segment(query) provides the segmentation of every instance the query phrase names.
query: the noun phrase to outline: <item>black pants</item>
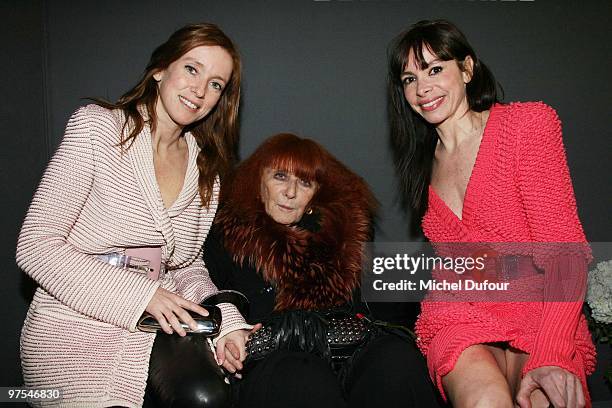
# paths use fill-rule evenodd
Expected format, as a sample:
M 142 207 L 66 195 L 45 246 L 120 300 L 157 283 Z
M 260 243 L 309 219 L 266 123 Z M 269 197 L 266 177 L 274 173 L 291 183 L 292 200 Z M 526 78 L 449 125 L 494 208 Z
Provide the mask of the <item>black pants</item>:
M 213 353 L 204 337 L 193 335 L 182 337 L 175 335 L 168 335 L 160 333 L 156 337 L 151 355 L 144 408 L 221 408 L 228 407 L 231 402 L 229 385 L 225 383 L 223 372 L 216 362 Z
M 328 363 L 312 354 L 301 352 L 275 351 L 251 369 L 240 384 L 239 408 L 254 408 L 258 407 L 275 408 L 295 408 L 398 407 L 442 407 L 428 376 L 424 359 L 414 345 L 398 336 L 388 334 L 379 336 L 356 354 L 352 362 L 342 385 Z

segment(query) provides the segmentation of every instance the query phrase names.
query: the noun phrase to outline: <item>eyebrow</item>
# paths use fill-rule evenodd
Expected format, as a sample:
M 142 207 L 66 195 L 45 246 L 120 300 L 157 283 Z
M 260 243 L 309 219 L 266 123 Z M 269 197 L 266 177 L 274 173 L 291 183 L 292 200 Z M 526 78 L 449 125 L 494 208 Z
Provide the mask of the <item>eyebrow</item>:
M 198 65 L 199 68 L 205 68 L 204 64 L 203 64 L 196 59 L 192 57 L 185 57 L 186 62 L 194 63 L 194 64 Z M 212 78 L 221 80 L 224 82 L 229 82 L 229 80 L 224 78 L 220 76 L 215 76 Z
M 185 60 L 196 64 L 201 67 L 205 66 L 204 65 L 196 59 L 192 57 L 185 57 Z
M 428 68 L 433 64 L 443 62 L 445 61 L 439 58 L 435 58 L 429 62 L 423 70 L 427 69 Z M 402 73 L 402 75 L 409 74 L 413 74 L 413 72 L 409 70 L 404 70 Z

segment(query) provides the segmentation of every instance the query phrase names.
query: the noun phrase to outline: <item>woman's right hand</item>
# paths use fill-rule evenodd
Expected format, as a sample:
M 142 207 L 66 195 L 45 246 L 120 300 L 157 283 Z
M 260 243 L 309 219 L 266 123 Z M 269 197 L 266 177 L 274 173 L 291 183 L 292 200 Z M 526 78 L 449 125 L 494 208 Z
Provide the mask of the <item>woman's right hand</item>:
M 242 363 L 246 357 L 245 345 L 251 335 L 262 327 L 262 323 L 257 323 L 250 331 L 244 330 L 237 330 L 229 333 L 225 336 L 217 340 L 216 349 L 216 354 L 218 363 L 231 373 L 235 373 L 236 378 L 242 378 L 242 375 L 238 371 L 242 370 L 243 366 Z
M 201 306 L 167 290 L 159 287 L 150 301 L 145 310 L 157 320 L 165 333 L 172 334 L 174 330 L 181 336 L 185 336 L 186 332 L 181 326 L 180 321 L 184 322 L 193 330 L 197 330 L 197 324 L 187 311 L 188 310 L 198 313 L 203 316 L 208 316 L 208 311 Z
M 530 398 L 533 392 L 540 389 L 547 397 L 551 405 L 557 408 L 561 407 L 574 408 L 582 408 L 586 406 L 586 402 L 580 379 L 572 373 L 560 367 L 554 366 L 542 366 L 529 371 L 525 375 L 520 384 L 516 399 L 520 408 L 531 408 L 532 406 Z

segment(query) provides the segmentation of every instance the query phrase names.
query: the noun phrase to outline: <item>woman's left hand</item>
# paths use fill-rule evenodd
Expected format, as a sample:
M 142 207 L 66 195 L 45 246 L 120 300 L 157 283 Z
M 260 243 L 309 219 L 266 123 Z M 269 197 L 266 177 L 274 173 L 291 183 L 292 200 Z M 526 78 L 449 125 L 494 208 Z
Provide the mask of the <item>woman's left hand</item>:
M 533 391 L 540 389 L 545 394 L 550 402 L 555 408 L 559 407 L 570 408 L 583 408 L 586 404 L 581 382 L 574 374 L 562 368 L 555 366 L 544 366 L 533 369 L 527 372 L 521 382 L 516 398 L 517 402 L 521 408 L 532 408 L 530 399 Z
M 228 371 L 232 373 L 242 370 L 243 366 L 242 363 L 246 357 L 246 352 L 245 345 L 251 333 L 252 333 L 261 327 L 261 324 L 256 324 L 252 330 L 235 330 L 218 339 L 216 343 L 216 354 L 218 362 Z

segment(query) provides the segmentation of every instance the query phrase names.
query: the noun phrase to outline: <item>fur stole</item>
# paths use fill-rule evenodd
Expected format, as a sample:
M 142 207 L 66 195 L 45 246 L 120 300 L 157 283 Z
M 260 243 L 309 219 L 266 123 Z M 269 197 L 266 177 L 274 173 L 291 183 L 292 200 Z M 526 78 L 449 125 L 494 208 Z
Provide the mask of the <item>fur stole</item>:
M 275 311 L 302 309 L 311 310 L 323 309 L 341 305 L 350 301 L 354 290 L 359 286 L 362 264 L 363 244 L 370 239 L 372 219 L 376 203 L 366 183 L 359 177 L 351 173 L 352 182 L 337 188 L 333 186 L 322 188 L 314 196 L 310 206 L 314 214 L 304 216 L 299 226 L 290 227 L 277 223 L 266 214 L 262 203 L 258 200 L 241 199 L 237 197 L 227 197 L 215 220 L 221 230 L 225 247 L 236 263 L 253 265 L 266 281 L 270 282 L 276 289 Z M 315 225 L 309 228 L 303 226 L 313 221 Z

